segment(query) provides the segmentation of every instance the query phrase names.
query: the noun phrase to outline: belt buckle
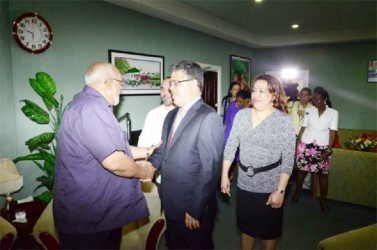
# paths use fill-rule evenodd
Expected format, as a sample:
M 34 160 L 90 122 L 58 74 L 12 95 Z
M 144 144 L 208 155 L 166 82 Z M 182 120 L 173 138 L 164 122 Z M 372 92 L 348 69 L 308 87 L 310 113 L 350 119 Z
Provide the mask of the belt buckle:
M 250 177 L 254 176 L 255 173 L 253 167 L 252 168 L 251 166 L 247 168 L 246 174 Z

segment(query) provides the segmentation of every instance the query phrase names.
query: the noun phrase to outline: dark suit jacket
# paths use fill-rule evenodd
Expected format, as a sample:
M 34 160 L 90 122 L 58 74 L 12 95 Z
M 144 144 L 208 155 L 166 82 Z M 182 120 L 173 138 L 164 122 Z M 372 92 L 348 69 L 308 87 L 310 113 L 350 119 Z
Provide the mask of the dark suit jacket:
M 160 169 L 162 179 L 160 189 L 160 193 L 165 214 L 169 219 L 176 221 L 184 221 L 186 212 L 195 219 L 200 220 L 207 210 L 216 206 L 216 189 L 219 185 L 223 156 L 223 151 L 224 131 L 221 119 L 214 110 L 200 99 L 187 112 L 176 131 L 172 141 L 168 143 L 175 117 L 178 112 L 177 108 L 168 113 L 163 125 L 162 138 L 163 143 L 148 160 L 158 169 Z

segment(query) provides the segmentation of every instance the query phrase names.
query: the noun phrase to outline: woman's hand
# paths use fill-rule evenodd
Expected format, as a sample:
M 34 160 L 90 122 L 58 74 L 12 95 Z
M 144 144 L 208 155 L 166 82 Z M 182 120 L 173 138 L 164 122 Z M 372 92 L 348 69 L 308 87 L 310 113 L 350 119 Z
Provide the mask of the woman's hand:
M 275 190 L 275 191 L 271 193 L 269 197 L 267 203 L 266 201 L 266 205 L 270 205 L 273 208 L 281 208 L 284 201 L 284 194 L 277 190 Z
M 222 176 L 221 181 L 221 192 L 228 195 L 230 197 L 231 197 L 230 190 L 230 180 L 227 174 L 226 176 Z
M 305 114 L 305 110 L 298 110 L 297 113 L 300 117 L 303 117 Z
M 325 152 L 321 154 L 321 158 L 323 161 L 327 161 L 330 159 L 328 159 L 331 154 L 331 152 L 327 151 L 325 151 Z

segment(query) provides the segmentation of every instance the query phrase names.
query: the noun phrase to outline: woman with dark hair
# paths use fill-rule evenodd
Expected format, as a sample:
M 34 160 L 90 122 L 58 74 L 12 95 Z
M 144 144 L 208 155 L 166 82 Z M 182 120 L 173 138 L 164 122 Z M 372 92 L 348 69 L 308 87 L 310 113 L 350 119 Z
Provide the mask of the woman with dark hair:
M 289 101 L 288 104 L 288 110 L 294 124 L 296 136 L 298 136 L 301 126 L 302 121 L 305 114 L 305 110 L 311 107 L 312 107 L 311 101 L 312 97 L 312 91 L 307 87 L 305 87 L 300 90 L 299 95 L 299 99 L 296 101 Z M 310 175 L 308 175 L 305 179 L 303 183 L 303 188 L 309 190 L 310 188 L 311 182 Z M 297 175 L 297 167 L 295 167 L 291 176 L 290 183 L 291 183 L 295 182 L 295 179 Z
M 305 114 L 305 110 L 311 107 L 312 107 L 311 101 L 312 97 L 312 91 L 307 87 L 305 87 L 300 90 L 299 95 L 299 100 L 291 102 L 288 102 L 288 107 L 289 113 L 293 120 L 296 134 L 298 135 L 301 125 L 301 123 Z
M 255 79 L 252 91 L 252 99 L 253 107 L 241 110 L 236 114 L 227 144 L 225 148 L 221 182 L 221 192 L 230 196 L 230 183 L 228 172 L 239 146 L 240 166 L 237 183 L 237 225 L 241 232 L 241 249 L 252 249 L 255 243 L 256 238 L 261 238 L 261 249 L 275 249 L 277 240 L 282 234 L 283 205 L 286 187 L 294 164 L 295 142 L 295 134 L 292 120 L 287 114 L 286 96 L 281 83 L 277 78 L 269 75 L 260 75 Z
M 236 95 L 241 88 L 241 86 L 239 82 L 235 81 L 232 81 L 229 87 L 228 94 L 224 97 L 223 97 L 221 106 L 220 115 L 223 119 L 223 123 L 225 126 L 226 116 L 226 112 L 231 102 L 236 100 Z
M 297 202 L 301 193 L 303 181 L 308 173 L 317 173 L 319 177 L 320 195 L 320 206 L 324 212 L 328 212 L 329 209 L 326 203 L 326 200 L 328 188 L 328 177 L 331 155 L 337 129 L 338 129 L 338 112 L 331 108 L 331 102 L 327 91 L 322 87 L 318 87 L 314 88 L 313 103 L 314 106 L 306 110 L 305 114 L 298 137 L 297 144 L 296 162 L 299 170 L 296 179 L 296 191 L 292 199 L 293 202 Z

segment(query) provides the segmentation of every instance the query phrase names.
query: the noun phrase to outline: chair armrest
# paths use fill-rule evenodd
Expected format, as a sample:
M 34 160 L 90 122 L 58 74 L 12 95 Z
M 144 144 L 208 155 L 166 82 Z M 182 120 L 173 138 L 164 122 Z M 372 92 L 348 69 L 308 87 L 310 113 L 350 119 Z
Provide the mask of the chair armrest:
M 138 220 L 137 223 L 142 241 L 144 242 L 145 248 L 146 249 L 151 249 L 156 250 L 160 239 L 163 233 L 166 229 L 166 226 L 165 217 L 163 213 L 160 215 L 150 216 L 146 218 Z
M 158 219 L 153 225 L 149 232 L 146 242 L 146 249 L 149 250 L 153 250 L 157 249 L 159 241 L 165 228 L 165 221 L 162 217 L 161 219 Z
M 53 208 L 52 210 L 53 201 L 51 201 L 47 206 L 36 223 L 33 229 L 33 235 L 36 241 L 46 249 L 59 249 L 59 242 L 58 233 L 56 230 L 53 217 Z M 52 240 L 50 238 L 50 237 L 54 238 L 55 242 L 51 244 Z M 48 245 L 45 244 L 47 243 Z
M 2 217 L 0 217 L 0 249 L 10 249 L 12 246 L 17 236 L 17 231 L 15 227 L 10 223 Z
M 15 239 L 15 238 L 14 234 L 10 233 L 8 233 L 4 235 L 0 240 L 0 249 L 11 249 L 11 245 L 12 246 Z
M 54 237 L 50 234 L 46 232 L 40 232 L 39 237 L 40 240 L 43 244 L 45 248 L 46 249 L 60 249 L 60 245 Z
M 373 224 L 368 226 L 346 232 L 321 240 L 317 245 L 317 249 L 323 250 L 346 249 L 375 249 L 377 242 L 376 236 L 377 234 L 377 224 Z

